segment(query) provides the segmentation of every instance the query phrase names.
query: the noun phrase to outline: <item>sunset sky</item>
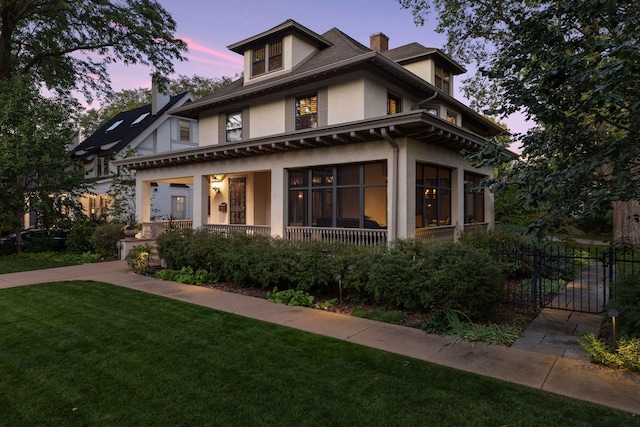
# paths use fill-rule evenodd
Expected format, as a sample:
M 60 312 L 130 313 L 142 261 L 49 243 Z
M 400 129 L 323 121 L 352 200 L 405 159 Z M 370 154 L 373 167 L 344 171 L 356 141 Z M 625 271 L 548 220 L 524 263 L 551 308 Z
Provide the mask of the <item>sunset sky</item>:
M 414 42 L 430 47 L 443 48 L 445 36 L 435 32 L 435 14 L 422 26 L 415 26 L 411 10 L 402 9 L 396 0 L 251 0 L 220 1 L 206 0 L 158 0 L 177 22 L 176 36 L 187 43 L 189 50 L 185 55 L 188 61 L 174 64 L 177 74 L 210 77 L 235 76 L 242 71 L 243 57 L 228 50 L 227 46 L 269 29 L 289 19 L 293 19 L 302 25 L 319 34 L 336 27 L 364 45 L 369 46 L 369 36 L 380 31 L 390 38 L 389 47 L 393 48 Z M 126 66 L 114 65 L 109 68 L 114 90 L 131 89 L 150 86 L 150 68 L 142 66 Z M 529 127 L 517 118 L 512 118 L 506 122 L 513 131 L 522 131 Z M 468 73 L 456 77 L 456 84 L 476 71 L 468 67 Z M 468 104 L 457 89 L 455 97 Z

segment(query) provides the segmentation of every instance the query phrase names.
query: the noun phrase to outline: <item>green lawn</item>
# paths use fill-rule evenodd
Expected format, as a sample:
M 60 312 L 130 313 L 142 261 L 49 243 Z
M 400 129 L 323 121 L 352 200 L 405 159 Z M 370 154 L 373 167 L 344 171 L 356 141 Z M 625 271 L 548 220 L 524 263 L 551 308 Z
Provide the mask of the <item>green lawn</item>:
M 25 260 L 27 259 L 13 259 L 6 257 L 0 257 L 0 274 L 19 272 L 25 271 L 38 270 L 66 266 L 76 264 L 73 262 L 59 260 L 45 259 L 41 260 L 33 259 Z
M 201 425 L 230 426 L 542 426 L 640 425 L 639 420 L 621 412 L 563 398 L 527 388 L 332 339 L 102 283 L 75 281 L 20 287 L 0 291 L 0 425 L 13 426 L 76 425 L 125 426 L 197 426 Z

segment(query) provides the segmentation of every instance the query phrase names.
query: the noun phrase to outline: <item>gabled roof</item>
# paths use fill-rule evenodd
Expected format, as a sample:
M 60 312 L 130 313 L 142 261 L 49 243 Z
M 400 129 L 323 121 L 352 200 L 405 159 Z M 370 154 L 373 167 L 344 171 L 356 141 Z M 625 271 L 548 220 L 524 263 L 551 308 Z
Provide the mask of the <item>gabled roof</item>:
M 408 64 L 414 62 L 423 60 L 430 57 L 434 58 L 438 62 L 445 63 L 454 74 L 462 74 L 466 72 L 466 69 L 461 65 L 443 53 L 440 49 L 434 48 L 428 48 L 418 43 L 414 42 L 409 44 L 383 52 L 384 55 L 396 62 L 402 65 Z
M 188 91 L 171 97 L 167 104 L 155 115 L 151 114 L 152 108 L 151 104 L 146 105 L 119 113 L 103 125 L 91 135 L 73 149 L 73 154 L 77 157 L 82 159 L 92 155 L 104 156 L 118 153 L 143 134 L 155 128 L 169 117 L 164 114 L 172 108 L 181 106 L 192 98 Z
M 290 19 L 278 25 L 269 30 L 228 46 L 228 49 L 239 54 L 243 54 L 246 49 L 250 49 L 254 46 L 259 45 L 264 45 L 264 42 L 273 39 L 277 39 L 289 34 L 295 34 L 311 43 L 316 45 L 321 48 L 330 46 L 332 44 L 321 36 L 296 22 Z
M 247 84 L 242 77 L 225 87 L 188 105 L 171 110 L 170 114 L 186 117 L 197 118 L 201 112 L 239 102 L 246 102 L 252 98 L 276 93 L 291 87 L 362 69 L 366 69 L 381 75 L 399 85 L 403 85 L 419 98 L 426 99 L 437 93 L 440 100 L 458 108 L 467 116 L 465 120 L 474 122 L 487 129 L 486 137 L 494 136 L 504 132 L 501 128 L 449 95 L 405 68 L 399 61 L 410 61 L 416 57 L 435 56 L 443 61 L 448 58 L 440 50 L 427 48 L 417 43 L 411 44 L 384 52 L 374 51 L 335 28 L 319 36 L 329 44 L 320 49 L 287 73 L 280 74 Z M 240 42 L 237 47 L 246 46 L 249 40 L 264 38 L 266 34 L 281 31 L 279 26 L 253 38 Z M 464 72 L 463 68 L 453 60 L 447 59 L 453 70 Z M 303 27 L 293 21 L 286 21 L 284 25 L 288 23 L 298 29 Z

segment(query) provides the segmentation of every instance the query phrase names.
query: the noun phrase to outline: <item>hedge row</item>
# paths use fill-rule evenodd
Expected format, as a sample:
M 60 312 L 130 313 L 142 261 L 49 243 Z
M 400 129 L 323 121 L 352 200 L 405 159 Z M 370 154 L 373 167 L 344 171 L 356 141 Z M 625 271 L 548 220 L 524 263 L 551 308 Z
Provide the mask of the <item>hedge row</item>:
M 464 245 L 445 242 L 425 244 L 413 241 L 399 241 L 389 248 L 373 247 L 364 248 L 348 244 L 317 242 L 293 242 L 261 236 L 234 235 L 227 237 L 204 230 L 172 230 L 158 237 L 158 253 L 171 270 L 191 266 L 194 270 L 205 269 L 214 272 L 224 281 L 231 282 L 240 287 L 256 287 L 301 290 L 315 295 L 338 296 L 339 282 L 335 279 L 340 276 L 343 293 L 346 298 L 360 302 L 374 302 L 388 307 L 427 311 L 453 309 L 462 311 L 472 318 L 486 317 L 501 303 L 503 295 L 502 276 L 499 266 L 490 256 L 477 249 Z

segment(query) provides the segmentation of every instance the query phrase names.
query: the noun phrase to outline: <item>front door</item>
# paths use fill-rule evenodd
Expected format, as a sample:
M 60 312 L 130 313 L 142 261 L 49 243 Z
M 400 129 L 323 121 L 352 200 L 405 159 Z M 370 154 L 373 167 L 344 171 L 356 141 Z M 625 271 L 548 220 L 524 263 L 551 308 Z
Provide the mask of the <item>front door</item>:
M 230 224 L 246 224 L 246 178 L 229 178 L 230 200 Z

